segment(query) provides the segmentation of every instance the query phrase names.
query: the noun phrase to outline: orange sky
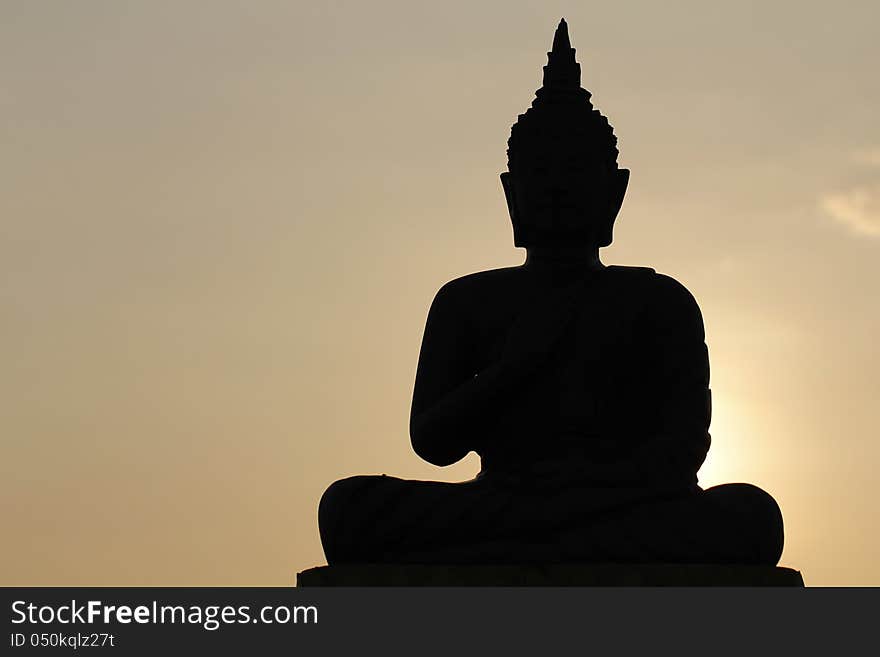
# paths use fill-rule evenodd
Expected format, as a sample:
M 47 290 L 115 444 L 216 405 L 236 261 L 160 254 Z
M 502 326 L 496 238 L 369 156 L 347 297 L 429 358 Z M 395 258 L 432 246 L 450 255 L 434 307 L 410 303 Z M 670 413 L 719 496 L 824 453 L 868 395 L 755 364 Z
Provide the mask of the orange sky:
M 558 19 L 566 16 L 586 86 L 618 132 L 621 164 L 633 170 L 630 189 L 606 263 L 649 265 L 687 284 L 702 306 L 710 352 L 714 396 L 713 446 L 700 482 L 750 481 L 770 491 L 782 505 L 788 537 L 782 564 L 801 569 L 808 585 L 880 584 L 877 494 L 880 291 L 880 86 L 876 74 L 880 5 L 868 0 L 830 4 L 805 2 L 513 2 L 377 3 L 6 2 L 0 10 L 0 313 L 3 565 L 2 584 L 291 584 L 296 571 L 323 562 L 316 526 L 316 500 L 330 481 L 359 472 L 461 480 L 477 471 L 476 457 L 444 471 L 419 462 L 407 442 L 408 409 L 423 323 L 432 295 L 446 280 L 474 271 L 521 263 L 525 252 L 514 249 L 500 185 L 509 127 L 532 100 Z

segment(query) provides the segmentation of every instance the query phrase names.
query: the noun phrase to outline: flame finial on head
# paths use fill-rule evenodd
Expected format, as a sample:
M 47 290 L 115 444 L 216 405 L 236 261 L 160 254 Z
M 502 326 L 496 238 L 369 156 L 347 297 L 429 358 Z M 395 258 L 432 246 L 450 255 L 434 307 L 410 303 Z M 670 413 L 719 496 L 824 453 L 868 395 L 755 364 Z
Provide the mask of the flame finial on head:
M 552 47 L 552 51 L 559 53 L 572 49 L 570 43 L 567 24 L 563 16 L 560 21 L 555 33 Z
M 606 118 L 592 106 L 590 92 L 581 87 L 581 68 L 575 57 L 575 49 L 571 47 L 567 23 L 563 17 L 556 29 L 551 51 L 547 53 L 548 63 L 543 68 L 543 86 L 535 92 L 535 98 L 525 113 L 519 115 L 518 120 L 512 127 L 508 147 L 508 167 L 515 166 L 515 160 L 522 156 L 526 156 L 536 142 L 543 140 L 555 133 L 570 140 L 578 140 L 588 149 L 606 161 L 612 168 L 616 168 L 617 140 Z
M 548 64 L 543 67 L 544 72 L 543 83 L 544 88 L 551 87 L 575 89 L 580 88 L 580 66 L 575 59 L 575 49 L 571 47 L 567 24 L 563 17 L 560 22 L 554 35 L 552 48 L 548 55 Z

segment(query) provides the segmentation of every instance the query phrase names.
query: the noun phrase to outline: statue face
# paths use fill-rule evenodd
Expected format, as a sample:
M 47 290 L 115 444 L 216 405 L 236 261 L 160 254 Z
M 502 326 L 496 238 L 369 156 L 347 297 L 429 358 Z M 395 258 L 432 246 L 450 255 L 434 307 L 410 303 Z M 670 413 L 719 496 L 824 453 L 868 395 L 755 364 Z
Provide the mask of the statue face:
M 537 246 L 547 244 L 569 243 L 573 240 L 605 246 L 611 242 L 611 228 L 623 198 L 628 171 L 609 168 L 605 161 L 560 142 L 551 142 L 546 146 L 534 149 L 527 158 L 518 159 L 514 170 L 508 174 L 501 174 L 513 223 L 516 246 Z

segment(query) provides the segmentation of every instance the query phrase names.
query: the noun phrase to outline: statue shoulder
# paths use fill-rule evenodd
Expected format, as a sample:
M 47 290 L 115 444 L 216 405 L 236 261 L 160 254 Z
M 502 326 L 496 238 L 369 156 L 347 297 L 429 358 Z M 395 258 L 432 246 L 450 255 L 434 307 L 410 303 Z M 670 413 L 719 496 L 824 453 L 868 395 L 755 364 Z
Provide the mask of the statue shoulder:
M 671 276 L 658 272 L 651 268 L 644 267 L 610 266 L 608 270 L 613 270 L 613 276 L 617 279 L 616 283 L 620 287 L 621 295 L 637 302 L 636 305 L 642 307 L 649 316 L 662 317 L 684 323 L 690 323 L 696 326 L 702 326 L 702 316 L 698 303 L 686 286 Z
M 671 276 L 658 272 L 654 268 L 644 267 L 612 265 L 607 267 L 614 277 L 633 286 L 641 288 L 643 292 L 648 292 L 653 296 L 657 296 L 668 299 L 677 297 L 683 301 L 696 302 L 689 290 L 680 282 Z
M 677 306 L 699 316 L 700 312 L 697 301 L 687 287 L 671 276 L 660 273 L 655 273 L 654 284 L 656 292 L 655 293 L 656 298 L 664 305 Z
M 519 267 L 506 267 L 496 269 L 476 272 L 461 276 L 447 282 L 441 287 L 436 296 L 449 300 L 458 300 L 465 302 L 495 291 L 502 287 L 506 287 L 512 280 L 518 276 Z
M 653 295 L 653 291 L 657 283 L 656 279 L 660 276 L 653 268 L 631 266 L 611 265 L 606 268 L 606 274 L 613 287 L 621 297 L 633 299 L 638 298 L 647 298 Z
M 629 280 L 634 282 L 639 281 L 647 281 L 658 274 L 653 268 L 645 267 L 617 265 L 610 265 L 606 267 L 607 272 L 616 278 L 624 280 Z

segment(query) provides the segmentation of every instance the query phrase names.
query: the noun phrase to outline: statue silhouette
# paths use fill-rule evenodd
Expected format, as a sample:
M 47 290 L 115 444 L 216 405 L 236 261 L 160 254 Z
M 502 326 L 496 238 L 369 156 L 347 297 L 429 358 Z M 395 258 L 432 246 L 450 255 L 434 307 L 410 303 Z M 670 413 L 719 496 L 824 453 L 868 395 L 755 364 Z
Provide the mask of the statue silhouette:
M 524 265 L 476 273 L 448 282 L 437 292 L 427 318 L 413 394 L 410 431 L 414 452 L 434 465 L 450 465 L 475 450 L 483 468 L 474 480 L 458 483 L 404 480 L 384 475 L 352 477 L 333 483 L 318 506 L 320 533 L 328 563 L 496 563 L 635 562 L 776 564 L 783 548 L 781 512 L 771 495 L 750 484 L 728 484 L 702 490 L 696 476 L 708 450 L 711 407 L 708 358 L 700 309 L 682 284 L 649 268 L 603 266 L 597 250 L 611 243 L 613 225 L 627 189 L 629 170 L 617 168 L 617 140 L 607 120 L 590 103 L 590 93 L 580 87 L 580 68 L 563 19 L 557 28 L 541 86 L 529 110 L 513 126 L 508 144 L 508 172 L 500 174 L 517 246 L 528 249 Z

